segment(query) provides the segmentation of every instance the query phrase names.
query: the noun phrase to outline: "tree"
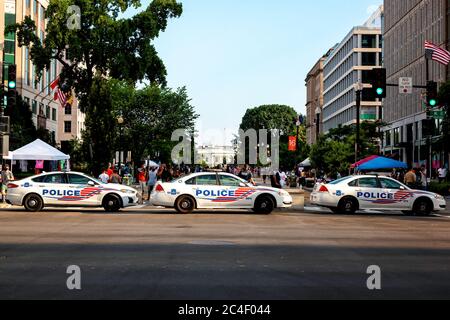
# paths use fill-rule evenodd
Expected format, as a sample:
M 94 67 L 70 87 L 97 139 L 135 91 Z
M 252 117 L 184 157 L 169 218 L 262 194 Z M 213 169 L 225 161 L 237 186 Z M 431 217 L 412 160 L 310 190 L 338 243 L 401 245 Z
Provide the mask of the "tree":
M 194 130 L 195 121 L 198 117 L 190 101 L 185 87 L 174 90 L 151 85 L 138 90 L 128 83 L 121 81 L 111 81 L 111 96 L 113 103 L 113 116 L 110 118 L 115 118 L 120 115 L 125 119 L 124 127 L 123 142 L 126 146 L 128 151 L 132 151 L 133 159 L 137 162 L 141 160 L 146 156 L 156 157 L 155 151 L 158 151 L 160 160 L 164 162 L 170 162 L 172 149 L 178 143 L 171 141 L 172 132 L 178 129 Z M 115 138 L 117 151 L 120 146 L 120 141 Z M 116 126 L 116 132 L 115 137 L 119 137 L 118 126 Z
M 10 116 L 10 150 L 14 150 L 19 148 L 33 141 L 38 137 L 46 139 L 43 137 L 43 133 L 39 131 L 39 136 L 34 124 L 32 120 L 32 113 L 29 105 L 24 101 L 20 95 L 16 95 L 16 100 L 17 102 L 15 106 L 7 106 L 5 110 L 5 116 Z
M 450 81 L 449 81 L 441 85 L 438 96 L 438 100 L 443 107 L 445 114 L 444 120 L 443 120 L 441 128 L 442 131 L 440 141 L 437 143 L 440 144 L 441 148 L 445 153 L 447 157 L 446 161 L 448 161 L 448 156 L 450 152 L 450 147 L 448 141 L 450 141 Z
M 275 105 L 264 105 L 256 108 L 248 109 L 241 122 L 240 129 L 246 131 L 250 129 L 256 130 L 257 132 L 262 129 L 273 130 L 280 130 L 281 135 L 280 140 L 280 166 L 285 169 L 291 169 L 307 157 L 309 149 L 304 142 L 306 135 L 306 128 L 302 125 L 300 128 L 298 139 L 303 145 L 300 150 L 296 153 L 288 151 L 288 136 L 297 136 L 297 128 L 296 123 L 298 119 L 298 114 L 291 106 L 273 104 Z
M 179 17 L 182 12 L 182 5 L 174 0 L 153 0 L 145 10 L 129 18 L 119 18 L 119 14 L 132 7 L 138 8 L 142 3 L 138 0 L 50 0 L 46 12 L 46 37 L 41 40 L 37 34 L 35 23 L 28 15 L 22 23 L 7 27 L 4 33 L 17 32 L 18 45 L 30 47 L 30 55 L 37 72 L 37 77 L 41 78 L 43 70 L 49 70 L 52 61 L 57 60 L 63 65 L 60 80 L 65 90 L 73 89 L 79 101 L 80 109 L 86 113 L 86 136 L 91 144 L 92 159 L 98 162 L 95 167 L 102 163 L 103 159 L 105 137 L 96 135 L 107 131 L 100 132 L 96 126 L 100 123 L 96 117 L 103 111 L 107 114 L 110 106 L 98 96 L 106 88 L 100 79 L 111 78 L 133 82 L 146 80 L 153 84 L 165 85 L 167 72 L 152 43 L 166 28 L 169 19 Z M 81 13 L 79 24 L 71 9 L 73 5 L 77 6 Z M 109 119 L 102 127 L 106 130 L 112 126 Z

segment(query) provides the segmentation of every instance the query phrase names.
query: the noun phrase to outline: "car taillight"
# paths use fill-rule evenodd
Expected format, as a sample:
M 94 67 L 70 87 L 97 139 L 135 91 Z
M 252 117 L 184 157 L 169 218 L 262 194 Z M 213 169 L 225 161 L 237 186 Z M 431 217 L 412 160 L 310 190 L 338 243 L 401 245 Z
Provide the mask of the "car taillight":
M 8 185 L 7 183 L 7 188 L 10 189 L 14 189 L 19 187 L 19 186 L 13 183 L 9 183 Z
M 318 192 L 325 192 L 323 193 L 328 192 L 329 192 L 328 188 L 324 185 L 322 185 L 319 190 Z
M 156 192 L 164 192 L 164 189 L 161 184 L 158 184 L 155 189 Z

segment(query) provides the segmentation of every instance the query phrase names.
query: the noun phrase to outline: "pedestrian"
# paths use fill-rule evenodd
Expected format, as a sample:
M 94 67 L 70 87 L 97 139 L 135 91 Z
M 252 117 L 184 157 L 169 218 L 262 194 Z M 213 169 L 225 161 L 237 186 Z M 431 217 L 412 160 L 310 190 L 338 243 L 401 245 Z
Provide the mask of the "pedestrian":
M 5 166 L 4 166 L 2 171 L 1 172 L 1 177 L 2 185 L 1 183 L 2 202 L 4 203 L 6 202 L 6 198 L 8 189 L 8 187 L 7 187 L 10 182 L 15 180 L 13 173 L 10 170 L 8 165 L 7 165 Z
M 150 168 L 148 175 L 148 183 L 147 181 L 148 187 L 148 199 L 150 202 L 151 197 L 151 193 L 152 193 L 155 186 L 157 182 L 157 168 Z
M 441 184 L 447 177 L 447 169 L 444 167 L 442 167 L 438 169 L 438 175 L 439 183 Z
M 273 188 L 282 189 L 281 184 L 281 178 L 279 170 L 276 171 L 275 170 L 271 176 L 271 185 Z
M 422 166 L 420 171 L 421 181 L 422 190 L 427 190 L 428 184 L 428 180 L 426 168 L 423 166 Z
M 253 175 L 250 170 L 248 165 L 245 165 L 243 169 L 239 174 L 239 177 L 244 180 L 248 183 L 253 184 L 251 185 L 256 185 L 253 179 Z
M 280 179 L 281 187 L 282 189 L 286 187 L 287 183 L 287 175 L 284 169 L 283 168 L 280 174 Z
M 412 168 L 404 177 L 404 183 L 409 187 L 413 189 L 417 186 L 416 185 L 417 180 L 415 171 Z
M 122 184 L 122 179 L 118 173 L 118 170 L 114 169 L 116 170 L 113 170 L 113 173 L 110 178 L 109 182 L 113 184 Z
M 110 179 L 109 175 L 107 173 L 107 169 L 103 169 L 102 172 L 103 173 L 99 176 L 99 180 L 101 181 L 105 184 L 109 183 L 109 179 Z
M 141 200 L 143 203 L 145 193 L 147 188 L 147 174 L 146 169 L 144 163 L 138 170 L 138 180 L 142 196 L 142 200 Z
M 114 171 L 112 167 L 112 165 L 110 162 L 108 165 L 107 173 L 110 178 L 111 178 L 111 175 L 112 177 Z

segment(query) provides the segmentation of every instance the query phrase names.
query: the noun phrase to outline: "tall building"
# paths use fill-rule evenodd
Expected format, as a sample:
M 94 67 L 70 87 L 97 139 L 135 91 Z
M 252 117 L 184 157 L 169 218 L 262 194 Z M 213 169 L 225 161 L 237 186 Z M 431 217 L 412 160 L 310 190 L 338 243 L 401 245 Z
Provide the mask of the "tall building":
M 427 40 L 446 48 L 448 42 L 447 20 L 448 1 L 442 0 L 416 0 L 404 1 L 400 4 L 398 0 L 385 0 L 384 49 L 384 64 L 387 71 L 387 83 L 398 83 L 399 77 L 412 77 L 414 85 L 426 85 L 426 64 L 424 44 Z M 388 88 L 387 97 L 384 102 L 384 120 L 388 125 L 383 129 L 384 133 L 383 149 L 385 154 L 399 159 L 406 162 L 410 165 L 419 166 L 427 164 L 430 157 L 430 149 L 427 145 L 427 137 L 423 124 L 426 117 L 426 111 L 422 102 L 423 89 L 414 89 L 412 94 L 400 94 L 397 88 Z M 447 79 L 446 72 L 446 67 L 432 60 L 429 64 L 429 71 L 430 79 L 442 83 Z M 445 162 L 449 159 L 438 150 L 432 150 L 434 168 L 441 166 Z M 437 129 L 434 134 L 438 134 L 441 121 L 436 121 Z
M 307 143 L 311 145 L 316 143 L 318 137 L 322 132 L 322 113 L 323 103 L 324 81 L 323 69 L 326 58 L 330 55 L 332 50 L 329 51 L 329 52 L 320 58 L 314 66 L 308 73 L 305 81 L 307 90 L 306 116 L 307 120 L 306 127 L 306 133 Z
M 346 36 L 333 50 L 324 63 L 324 103 L 322 115 L 323 119 L 323 131 L 327 132 L 331 129 L 336 128 L 340 125 L 350 125 L 356 123 L 356 104 L 355 85 L 362 83 L 365 89 L 363 89 L 360 118 L 364 121 L 379 120 L 382 103 L 373 96 L 367 88 L 367 71 L 381 66 L 382 60 L 382 33 L 381 29 L 383 12 L 383 7 L 381 6 L 370 18 L 364 25 L 355 27 Z
M 52 61 L 50 69 L 44 71 L 41 80 L 36 82 L 36 74 L 30 56 L 30 52 L 29 48 L 25 47 L 20 48 L 17 44 L 16 38 L 14 34 L 10 34 L 5 37 L 4 30 L 6 26 L 23 21 L 26 16 L 30 16 L 35 21 L 37 28 L 37 35 L 44 40 L 46 26 L 45 9 L 48 5 L 48 0 L 4 0 L 0 2 L 0 43 L 4 43 L 0 57 L 0 61 L 9 64 L 17 64 L 17 91 L 30 106 L 33 116 L 33 120 L 37 128 L 47 129 L 56 143 L 60 147 L 66 142 L 75 138 L 81 138 L 81 131 L 84 127 L 84 116 L 77 107 L 76 101 L 70 111 L 61 107 L 60 103 L 52 98 L 55 96 L 49 86 L 52 81 L 59 75 L 62 67 L 60 63 L 56 61 Z

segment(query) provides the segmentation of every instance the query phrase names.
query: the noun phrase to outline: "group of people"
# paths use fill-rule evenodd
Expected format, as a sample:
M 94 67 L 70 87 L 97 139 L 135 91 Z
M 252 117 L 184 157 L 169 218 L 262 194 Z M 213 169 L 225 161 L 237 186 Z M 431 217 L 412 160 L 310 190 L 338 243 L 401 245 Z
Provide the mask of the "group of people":
M 8 187 L 7 187 L 9 183 L 15 180 L 14 176 L 8 165 L 2 166 L 4 165 L 0 165 L 0 188 L 2 199 L 2 203 L 6 203 L 6 197 L 8 189 Z
M 408 172 L 400 171 L 393 171 L 391 177 L 394 178 L 412 188 L 420 188 L 426 190 L 428 186 L 429 182 L 429 178 L 427 174 L 427 170 L 424 165 L 420 168 L 411 168 Z M 448 171 L 445 167 L 440 167 L 435 174 L 436 178 L 438 178 L 439 183 L 443 182 L 447 179 Z

